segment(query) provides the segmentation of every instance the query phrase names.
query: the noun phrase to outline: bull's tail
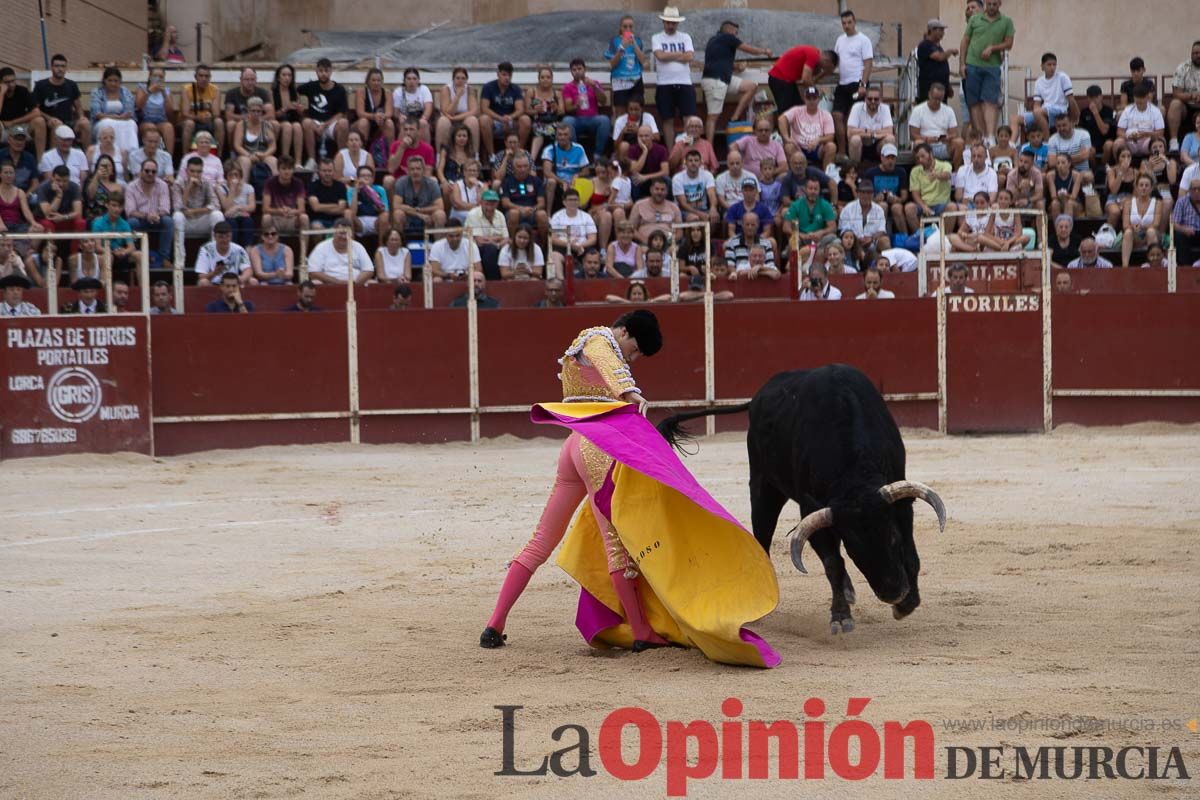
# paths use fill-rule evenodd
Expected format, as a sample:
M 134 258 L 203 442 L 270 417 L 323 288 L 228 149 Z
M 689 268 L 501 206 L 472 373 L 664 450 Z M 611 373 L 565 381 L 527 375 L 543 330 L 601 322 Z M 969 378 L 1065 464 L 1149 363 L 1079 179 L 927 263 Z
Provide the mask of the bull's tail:
M 741 405 L 703 410 L 678 414 L 668 417 L 658 424 L 657 429 L 670 445 L 683 454 L 690 454 L 683 446 L 695 441 L 695 437 L 686 429 L 682 427 L 682 423 L 694 419 L 711 416 L 743 413 L 749 410 L 751 404 L 748 402 Z

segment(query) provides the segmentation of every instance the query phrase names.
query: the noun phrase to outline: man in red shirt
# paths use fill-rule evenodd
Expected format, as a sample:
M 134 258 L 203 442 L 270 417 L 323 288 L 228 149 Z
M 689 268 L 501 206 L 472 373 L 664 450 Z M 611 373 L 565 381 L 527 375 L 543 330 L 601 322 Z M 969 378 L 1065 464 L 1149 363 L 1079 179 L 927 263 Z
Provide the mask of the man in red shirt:
M 422 156 L 426 165 L 436 165 L 437 161 L 436 156 L 431 146 L 418 137 L 418 122 L 413 119 L 407 119 L 402 123 L 401 136 L 392 144 L 387 166 L 393 180 L 398 179 L 406 174 L 408 160 L 413 156 Z M 390 182 L 385 180 L 384 184 L 390 193 L 391 188 Z
M 777 113 L 781 114 L 793 107 L 803 104 L 803 90 L 814 85 L 820 78 L 830 75 L 838 65 L 839 56 L 831 50 L 822 51 L 811 45 L 799 45 L 788 50 L 778 59 L 768 74 L 768 84 L 776 103 Z

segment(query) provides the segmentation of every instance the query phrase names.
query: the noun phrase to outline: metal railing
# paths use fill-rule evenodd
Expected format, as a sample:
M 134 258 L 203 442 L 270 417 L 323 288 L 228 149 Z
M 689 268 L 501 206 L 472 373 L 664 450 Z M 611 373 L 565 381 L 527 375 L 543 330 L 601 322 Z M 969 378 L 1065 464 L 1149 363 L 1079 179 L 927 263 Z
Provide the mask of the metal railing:
M 100 278 L 106 297 L 111 305 L 113 277 L 113 259 L 111 242 L 118 240 L 134 240 L 140 245 L 138 249 L 138 282 L 141 298 L 142 311 L 125 313 L 149 314 L 150 304 L 149 260 L 150 256 L 149 235 L 145 232 L 4 232 L 1 237 L 11 240 L 19 239 L 37 242 L 48 240 L 63 240 L 67 241 L 94 240 L 102 242 L 103 246 L 100 256 Z M 45 268 L 48 316 L 59 316 L 58 291 L 61 277 L 52 258 Z M 108 313 L 117 313 L 110 308 Z

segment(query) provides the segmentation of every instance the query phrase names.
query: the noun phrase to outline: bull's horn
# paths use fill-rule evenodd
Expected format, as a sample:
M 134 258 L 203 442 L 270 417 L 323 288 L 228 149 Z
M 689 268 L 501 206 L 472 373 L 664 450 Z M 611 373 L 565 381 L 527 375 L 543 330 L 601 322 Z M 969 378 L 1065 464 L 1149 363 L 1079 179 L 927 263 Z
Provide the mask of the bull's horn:
M 926 485 L 915 481 L 902 480 L 881 487 L 880 493 L 887 502 L 894 503 L 902 499 L 919 498 L 928 503 L 934 509 L 938 519 L 940 531 L 944 531 L 946 520 L 946 510 L 943 502 L 936 492 Z
M 808 574 L 802 562 L 802 553 L 805 543 L 813 534 L 822 529 L 829 527 L 833 524 L 833 514 L 831 509 L 826 507 L 805 516 L 797 526 L 794 537 L 791 542 L 790 549 L 791 559 L 793 564 L 800 573 Z

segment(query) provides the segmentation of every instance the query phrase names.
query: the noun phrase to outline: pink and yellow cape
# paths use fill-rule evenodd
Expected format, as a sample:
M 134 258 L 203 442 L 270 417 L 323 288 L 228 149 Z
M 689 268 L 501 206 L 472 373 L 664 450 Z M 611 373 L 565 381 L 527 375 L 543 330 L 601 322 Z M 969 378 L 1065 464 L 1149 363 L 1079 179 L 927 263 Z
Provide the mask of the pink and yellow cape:
M 693 477 L 667 443 L 632 404 L 614 402 L 537 404 L 530 414 L 535 423 L 562 425 L 587 439 L 615 462 L 595 500 L 600 511 L 607 515 L 644 579 L 640 584 L 643 606 L 652 628 L 670 641 L 700 648 L 709 659 L 723 663 L 773 668 L 780 663 L 780 657 L 763 639 L 742 626 L 771 612 L 778 604 L 778 587 L 774 568 L 760 545 Z M 592 647 L 631 647 L 634 635 L 622 616 L 621 605 L 610 580 L 601 532 L 586 502 L 559 552 L 557 563 L 582 586 L 575 624 Z

